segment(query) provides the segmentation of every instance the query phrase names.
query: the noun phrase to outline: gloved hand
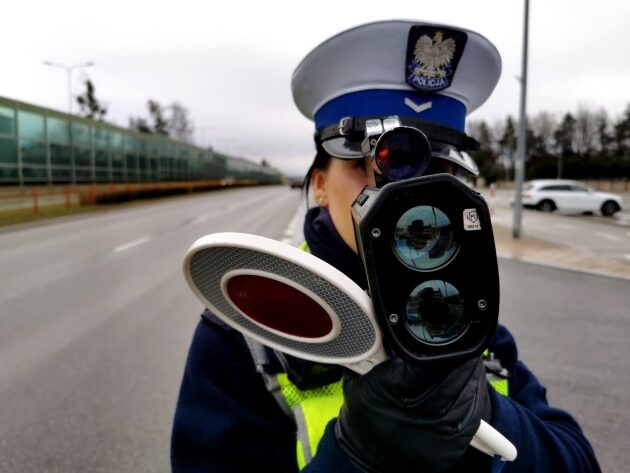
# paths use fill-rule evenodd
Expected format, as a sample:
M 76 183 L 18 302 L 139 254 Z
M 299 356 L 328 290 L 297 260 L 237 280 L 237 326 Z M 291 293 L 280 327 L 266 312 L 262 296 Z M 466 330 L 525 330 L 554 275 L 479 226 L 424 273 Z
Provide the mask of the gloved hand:
M 455 464 L 464 454 L 482 419 L 489 420 L 491 407 L 483 363 L 481 357 L 464 362 L 457 367 L 434 366 L 414 366 L 396 357 L 380 364 L 364 375 L 348 374 L 344 380 L 344 403 L 336 423 L 335 434 L 339 445 L 354 463 L 364 470 L 375 473 L 396 472 L 434 472 L 441 471 Z

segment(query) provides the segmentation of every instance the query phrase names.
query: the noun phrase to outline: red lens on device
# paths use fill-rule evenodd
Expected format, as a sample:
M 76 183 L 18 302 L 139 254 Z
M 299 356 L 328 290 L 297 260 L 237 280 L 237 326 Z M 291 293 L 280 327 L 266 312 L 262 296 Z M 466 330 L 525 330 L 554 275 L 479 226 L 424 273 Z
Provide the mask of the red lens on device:
M 374 148 L 374 156 L 377 166 L 385 176 L 392 180 L 400 180 L 418 176 L 422 174 L 428 165 L 431 157 L 431 148 L 427 137 L 420 131 L 414 128 L 404 127 L 399 127 L 387 131 L 380 136 Z
M 333 328 L 332 320 L 326 311 L 314 300 L 304 293 L 293 287 L 279 281 L 258 275 L 238 275 L 231 278 L 228 282 L 226 288 L 230 300 L 247 316 L 263 326 L 281 333 L 297 337 L 315 339 L 323 337 L 329 334 Z

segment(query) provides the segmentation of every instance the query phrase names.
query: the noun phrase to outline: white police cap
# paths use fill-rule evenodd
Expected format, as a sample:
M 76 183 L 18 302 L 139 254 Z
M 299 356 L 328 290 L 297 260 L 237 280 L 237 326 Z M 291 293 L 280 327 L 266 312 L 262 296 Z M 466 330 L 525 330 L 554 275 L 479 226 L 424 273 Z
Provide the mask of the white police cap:
M 474 174 L 478 174 L 477 167 L 465 150 L 470 142 L 465 135 L 465 117 L 484 103 L 495 87 L 501 73 L 501 60 L 497 48 L 482 35 L 466 29 L 421 21 L 392 20 L 366 24 L 341 32 L 321 44 L 308 54 L 297 67 L 292 76 L 293 98 L 299 110 L 315 123 L 317 138 L 328 153 L 337 157 L 353 159 L 362 157 L 361 140 L 352 135 L 352 118 L 356 126 L 364 123 L 361 119 L 397 115 L 423 131 L 431 141 L 435 156 L 454 162 Z

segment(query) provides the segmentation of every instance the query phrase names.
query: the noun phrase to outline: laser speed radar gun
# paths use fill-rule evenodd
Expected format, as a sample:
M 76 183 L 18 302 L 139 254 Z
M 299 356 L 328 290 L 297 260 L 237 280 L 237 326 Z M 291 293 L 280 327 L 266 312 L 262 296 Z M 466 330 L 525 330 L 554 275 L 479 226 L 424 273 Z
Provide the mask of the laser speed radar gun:
M 367 120 L 362 148 L 367 161 L 368 180 L 373 186 L 364 188 L 352 205 L 352 214 L 357 247 L 365 270 L 377 320 L 389 344 L 399 356 L 412 363 L 433 362 L 452 363 L 480 355 L 489 345 L 497 326 L 499 307 L 499 282 L 497 261 L 489 209 L 480 195 L 451 174 L 430 174 L 430 163 L 437 158 L 443 163 L 448 162 L 439 150 L 433 150 L 427 136 L 417 128 L 404 125 L 397 116 L 387 118 Z
M 439 174 L 388 184 L 381 189 L 365 188 L 353 205 L 353 215 L 358 248 L 367 276 L 369 288 L 377 318 L 386 338 L 398 355 L 412 362 L 452 361 L 481 355 L 490 343 L 497 325 L 499 308 L 499 283 L 497 262 L 489 213 L 484 199 L 451 175 Z
M 218 317 L 230 326 L 256 341 L 290 355 L 321 363 L 343 365 L 362 375 L 387 358 L 383 348 L 381 331 L 375 316 L 371 299 L 360 287 L 338 270 L 320 259 L 289 245 L 259 236 L 239 233 L 215 233 L 197 240 L 186 253 L 183 266 L 185 277 L 194 294 Z M 506 460 L 513 460 L 517 455 L 513 445 L 492 427 L 483 421 L 470 444 L 489 455 L 499 455 Z

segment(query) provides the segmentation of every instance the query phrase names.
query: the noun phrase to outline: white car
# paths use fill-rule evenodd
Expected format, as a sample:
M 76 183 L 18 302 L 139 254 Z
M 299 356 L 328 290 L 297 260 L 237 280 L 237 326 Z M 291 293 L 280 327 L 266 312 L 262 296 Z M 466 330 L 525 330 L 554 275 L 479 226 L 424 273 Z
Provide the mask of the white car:
M 570 180 L 552 180 L 542 179 L 525 182 L 522 189 L 522 203 L 524 207 L 533 207 L 545 212 L 552 212 L 556 210 L 564 212 L 577 212 L 581 213 L 599 212 L 605 216 L 611 216 L 623 208 L 623 199 L 618 194 L 599 192 L 579 182 Z M 514 204 L 514 193 L 510 202 Z

